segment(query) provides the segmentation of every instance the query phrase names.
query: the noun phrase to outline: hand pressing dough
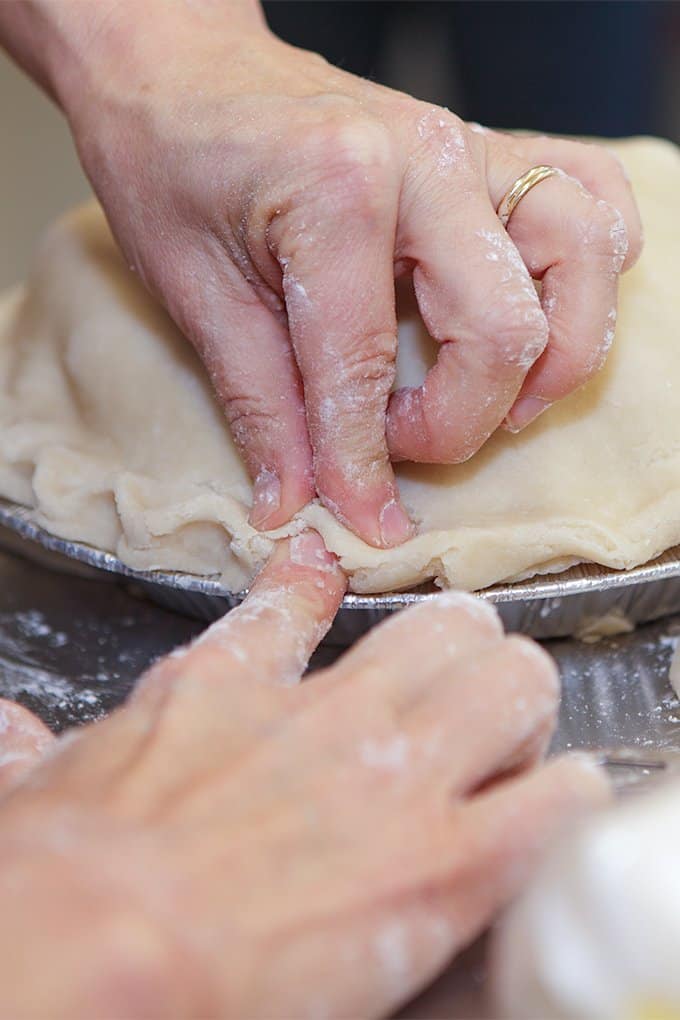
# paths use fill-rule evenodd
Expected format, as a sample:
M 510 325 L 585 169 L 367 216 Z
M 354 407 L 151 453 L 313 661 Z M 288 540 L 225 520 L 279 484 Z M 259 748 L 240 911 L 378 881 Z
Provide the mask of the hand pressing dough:
M 37 521 L 54 533 L 116 552 L 131 567 L 220 575 L 233 591 L 246 585 L 267 556 L 274 538 L 309 524 L 317 528 L 350 574 L 353 591 L 377 592 L 406 587 L 433 576 L 442 585 L 471 589 L 587 559 L 621 569 L 644 562 L 680 541 L 680 153 L 671 143 L 637 138 L 615 145 L 633 181 L 646 230 L 646 248 L 638 265 L 622 279 L 617 337 L 605 367 L 588 386 L 555 406 L 519 436 L 499 432 L 467 464 L 450 467 L 405 464 L 396 467 L 403 501 L 418 527 L 418 535 L 401 548 L 385 551 L 369 547 L 344 528 L 318 503 L 310 504 L 288 527 L 263 537 L 246 523 L 252 490 L 204 371 L 192 348 L 121 260 L 100 209 L 94 203 L 72 212 L 47 234 L 27 285 L 4 297 L 0 305 L 0 494 L 34 508 Z M 397 384 L 418 384 L 437 352 L 412 308 L 401 317 Z

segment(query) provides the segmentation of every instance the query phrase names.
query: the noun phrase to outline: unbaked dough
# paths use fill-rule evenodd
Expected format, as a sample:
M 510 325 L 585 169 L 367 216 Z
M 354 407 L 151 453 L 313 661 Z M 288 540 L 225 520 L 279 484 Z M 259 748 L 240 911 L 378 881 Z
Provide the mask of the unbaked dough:
M 274 537 L 310 523 L 340 557 L 354 591 L 377 592 L 406 587 L 433 576 L 442 585 L 471 589 L 587 559 L 621 569 L 646 561 L 680 540 L 680 153 L 670 142 L 636 138 L 615 145 L 633 181 L 645 225 L 646 247 L 639 264 L 623 278 L 616 340 L 605 368 L 589 385 L 551 409 L 519 436 L 499 432 L 467 464 L 449 467 L 404 464 L 397 467 L 401 495 L 419 534 L 400 549 L 374 550 L 345 529 L 318 503 L 311 504 L 285 529 L 263 536 L 247 525 L 251 486 L 198 358 L 168 318 L 122 261 L 98 206 L 90 204 L 68 215 L 47 234 L 27 284 L 5 296 L 0 304 L 0 494 L 34 508 L 36 519 L 53 533 L 114 551 L 130 567 L 221 575 L 232 591 L 246 586 L 268 554 Z M 437 351 L 413 311 L 401 319 L 398 385 L 419 383 Z

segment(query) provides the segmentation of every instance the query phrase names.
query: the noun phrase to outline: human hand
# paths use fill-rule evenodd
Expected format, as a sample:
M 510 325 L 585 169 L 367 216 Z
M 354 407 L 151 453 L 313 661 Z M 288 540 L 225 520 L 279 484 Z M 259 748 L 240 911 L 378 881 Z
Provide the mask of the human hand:
M 68 2 L 18 4 L 23 13 L 37 8 L 48 21 L 43 74 L 69 116 L 81 158 L 130 265 L 164 303 L 204 360 L 255 484 L 251 522 L 260 529 L 281 526 L 317 492 L 338 518 L 373 546 L 393 546 L 408 538 L 411 528 L 396 487 L 391 459 L 452 463 L 468 459 L 503 422 L 517 430 L 588 379 L 601 365 L 614 331 L 618 275 L 641 251 L 641 227 L 632 195 L 620 165 L 602 148 L 557 139 L 512 137 L 467 125 L 450 112 L 340 71 L 313 54 L 292 48 L 268 34 L 251 0 L 225 3 L 102 3 L 88 7 Z M 440 347 L 439 359 L 420 388 L 391 393 L 396 347 L 394 277 L 411 271 L 423 320 Z M 518 206 L 505 233 L 494 211 L 513 181 L 534 164 L 547 162 L 567 172 L 539 184 Z M 530 278 L 543 280 L 540 301 Z
M 579 810 L 603 798 L 604 782 L 592 766 L 568 758 L 532 771 L 550 736 L 558 697 L 552 660 L 526 638 L 505 637 L 494 611 L 469 595 L 443 595 L 375 629 L 332 667 L 291 688 L 306 659 L 328 625 L 344 591 L 344 577 L 315 534 L 308 533 L 279 548 L 243 605 L 207 630 L 198 641 L 151 666 L 129 704 L 106 720 L 64 738 L 20 783 L 13 775 L 0 798 L 0 975 L 4 1016 L 139 1017 L 377 1016 L 386 1014 L 428 982 L 484 925 L 518 886 L 544 843 Z M 13 728 L 4 735 L 6 754 L 19 739 L 24 750 L 45 732 L 28 714 L 12 706 Z

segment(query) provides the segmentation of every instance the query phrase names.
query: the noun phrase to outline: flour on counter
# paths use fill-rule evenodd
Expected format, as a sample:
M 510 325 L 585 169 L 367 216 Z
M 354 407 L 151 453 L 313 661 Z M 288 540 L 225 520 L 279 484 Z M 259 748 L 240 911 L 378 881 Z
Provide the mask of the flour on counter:
M 29 610 L 10 614 L 2 614 L 1 623 L 14 623 L 23 637 L 34 639 L 45 638 L 51 647 L 64 647 L 68 642 L 68 636 L 62 631 L 54 630 L 47 621 L 43 613 L 38 610 Z
M 669 671 L 669 682 L 677 697 L 680 698 L 680 645 L 676 644 L 670 664 Z

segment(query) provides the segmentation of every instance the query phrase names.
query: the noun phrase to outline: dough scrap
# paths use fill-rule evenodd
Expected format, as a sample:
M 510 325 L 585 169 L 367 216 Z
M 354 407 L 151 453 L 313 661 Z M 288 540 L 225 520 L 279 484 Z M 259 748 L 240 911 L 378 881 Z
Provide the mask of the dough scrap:
M 262 536 L 247 524 L 252 489 L 205 373 L 194 351 L 120 258 L 99 206 L 92 203 L 69 214 L 47 233 L 28 283 L 0 299 L 0 495 L 33 507 L 37 521 L 53 533 L 112 551 L 132 568 L 178 570 L 221 577 L 232 591 L 246 586 L 267 557 L 274 538 L 314 525 L 341 560 L 355 592 L 381 592 L 408 587 L 432 577 L 441 585 L 473 589 L 586 560 L 625 569 L 648 560 L 680 541 L 680 306 L 677 295 L 680 254 L 680 151 L 668 141 L 634 138 L 614 144 L 633 181 L 646 231 L 646 248 L 638 265 L 623 278 L 616 341 L 603 371 L 582 390 L 554 406 L 520 436 L 499 432 L 468 463 L 450 467 L 402 464 L 396 468 L 403 501 L 418 526 L 418 535 L 399 549 L 378 551 L 351 534 L 318 502 L 310 504 L 286 527 Z M 397 385 L 418 384 L 437 352 L 412 309 L 401 317 Z

